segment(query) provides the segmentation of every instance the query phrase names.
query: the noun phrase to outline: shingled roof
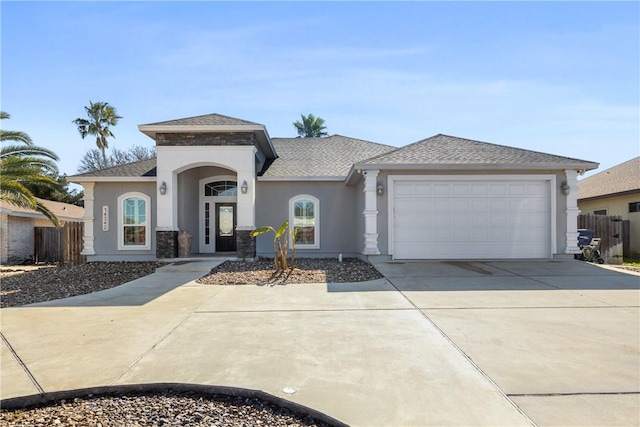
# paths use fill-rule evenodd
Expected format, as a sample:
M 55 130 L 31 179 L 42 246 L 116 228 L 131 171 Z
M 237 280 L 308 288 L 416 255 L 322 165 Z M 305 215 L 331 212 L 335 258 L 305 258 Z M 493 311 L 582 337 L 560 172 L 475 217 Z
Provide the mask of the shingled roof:
M 146 124 L 140 126 L 210 126 L 233 125 L 259 125 L 258 123 L 214 113 L 210 114 L 178 119 L 159 122 Z
M 543 168 L 552 167 L 573 167 L 590 170 L 597 167 L 597 163 L 561 156 L 467 139 L 440 134 L 368 159 L 360 165 L 419 165 L 460 166 L 533 167 Z
M 578 182 L 578 198 L 580 200 L 607 196 L 624 194 L 632 192 L 640 192 L 640 156 L 583 179 Z
M 74 221 L 81 220 L 84 216 L 84 208 L 75 205 L 54 201 L 37 198 L 35 198 L 61 220 L 66 221 Z M 44 215 L 35 210 L 30 209 L 17 206 L 5 201 L 0 201 L 0 211 L 6 212 L 10 215 L 15 216 L 44 217 Z
M 334 135 L 323 138 L 273 138 L 272 141 L 279 156 L 264 174 L 263 178 L 311 178 L 324 177 L 345 178 L 353 164 L 373 156 L 392 151 L 394 147 L 363 140 L 351 138 L 339 135 Z
M 89 178 L 102 177 L 106 178 L 113 177 L 156 177 L 156 158 L 151 159 L 112 167 L 76 175 L 68 177 L 69 180 L 74 181 L 81 181 L 77 178 Z

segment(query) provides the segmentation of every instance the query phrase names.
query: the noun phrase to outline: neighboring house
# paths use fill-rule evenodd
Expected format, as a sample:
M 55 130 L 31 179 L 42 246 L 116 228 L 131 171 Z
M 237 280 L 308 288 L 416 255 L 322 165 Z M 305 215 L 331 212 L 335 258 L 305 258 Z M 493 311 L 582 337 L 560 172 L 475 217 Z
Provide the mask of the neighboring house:
M 640 156 L 581 180 L 578 184 L 578 206 L 582 213 L 587 214 L 612 215 L 621 216 L 623 220 L 629 220 L 630 234 L 630 251 L 633 256 L 640 256 Z
M 438 135 L 398 148 L 337 135 L 321 138 L 271 138 L 264 125 L 215 114 L 141 125 L 138 129 L 156 141 L 157 158 L 67 178 L 85 187 L 85 216 L 84 254 L 91 260 L 144 260 L 176 258 L 178 230 L 188 230 L 193 237 L 193 254 L 234 254 L 241 259 L 273 255 L 272 239 L 264 235 L 252 240 L 250 233 L 257 226 L 277 226 L 287 219 L 300 230 L 296 247 L 298 257 L 356 256 L 366 259 L 440 259 L 549 258 L 577 252 L 577 174 L 596 168 L 598 163 L 443 135 Z M 564 195 L 561 186 L 570 187 L 568 195 Z
M 0 264 L 16 264 L 31 260 L 34 256 L 34 227 L 53 227 L 51 221 L 37 211 L 15 206 L 4 201 L 0 201 Z M 74 205 L 41 199 L 37 199 L 59 218 L 61 225 L 67 222 L 83 221 L 84 216 L 84 209 Z

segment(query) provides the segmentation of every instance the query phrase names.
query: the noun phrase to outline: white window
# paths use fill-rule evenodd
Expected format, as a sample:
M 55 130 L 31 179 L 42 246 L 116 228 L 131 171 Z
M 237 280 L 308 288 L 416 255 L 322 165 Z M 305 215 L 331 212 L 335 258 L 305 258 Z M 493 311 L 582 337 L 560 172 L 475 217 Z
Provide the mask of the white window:
M 118 197 L 118 250 L 149 250 L 151 246 L 150 225 L 150 197 L 145 194 L 136 192 L 126 193 Z
M 296 232 L 296 249 L 320 249 L 319 239 L 320 235 L 319 228 L 319 200 L 313 196 L 307 195 L 299 195 L 289 200 L 289 224 Z

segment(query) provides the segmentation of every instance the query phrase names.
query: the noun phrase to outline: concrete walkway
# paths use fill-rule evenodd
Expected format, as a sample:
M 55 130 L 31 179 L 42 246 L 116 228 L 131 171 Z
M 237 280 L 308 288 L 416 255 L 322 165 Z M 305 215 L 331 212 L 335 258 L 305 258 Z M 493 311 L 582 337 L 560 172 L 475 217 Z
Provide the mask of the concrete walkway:
M 376 266 L 389 278 L 365 283 L 274 286 L 204 286 L 192 281 L 212 269 L 212 262 L 193 262 L 165 267 L 154 274 L 119 287 L 89 295 L 30 306 L 2 309 L 2 399 L 100 386 L 153 383 L 193 383 L 257 389 L 302 404 L 353 426 L 496 425 L 533 425 L 561 425 L 593 415 L 588 425 L 638 424 L 639 383 L 638 306 L 640 278 L 576 262 L 445 263 L 383 263 Z M 293 395 L 283 392 L 285 388 L 295 388 Z

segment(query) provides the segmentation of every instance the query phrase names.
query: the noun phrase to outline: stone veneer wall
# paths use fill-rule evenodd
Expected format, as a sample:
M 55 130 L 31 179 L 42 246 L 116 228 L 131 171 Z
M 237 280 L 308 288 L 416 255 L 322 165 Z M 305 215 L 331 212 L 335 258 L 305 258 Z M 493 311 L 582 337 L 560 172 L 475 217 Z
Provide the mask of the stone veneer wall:
M 176 258 L 178 255 L 178 243 L 177 241 L 178 231 L 156 231 L 156 258 Z
M 236 230 L 236 239 L 237 259 L 252 259 L 256 257 L 256 245 L 255 238 L 251 237 L 251 230 Z
M 256 139 L 254 134 L 250 132 L 221 132 L 217 133 L 158 133 L 156 136 L 156 145 L 159 146 L 248 146 L 256 144 Z

